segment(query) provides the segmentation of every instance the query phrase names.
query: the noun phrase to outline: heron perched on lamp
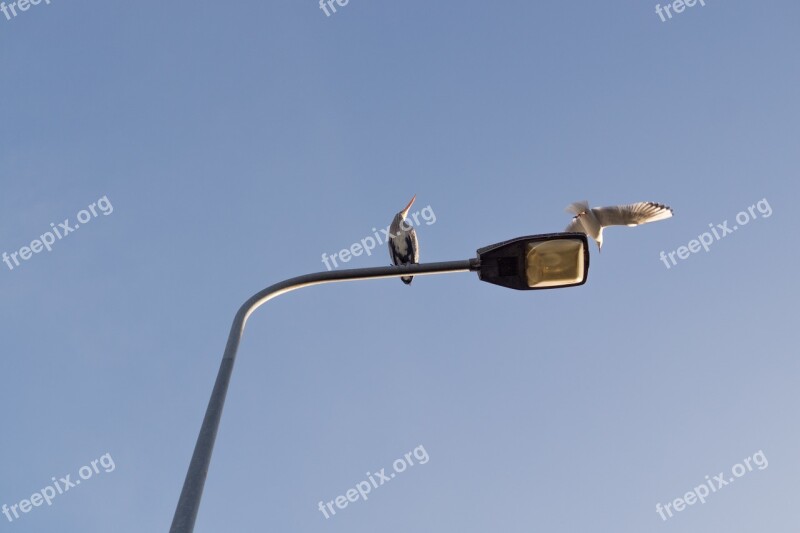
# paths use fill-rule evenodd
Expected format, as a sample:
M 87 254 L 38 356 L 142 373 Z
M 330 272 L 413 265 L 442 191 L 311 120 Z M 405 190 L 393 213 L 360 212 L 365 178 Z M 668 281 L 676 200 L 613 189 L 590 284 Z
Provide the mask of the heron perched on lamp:
M 388 241 L 389 252 L 393 264 L 397 266 L 402 265 L 415 264 L 419 264 L 419 246 L 417 236 L 414 228 L 406 222 L 406 218 L 411 207 L 416 199 L 416 194 L 404 209 L 396 214 L 390 226 L 390 233 Z M 405 276 L 400 279 L 406 284 L 410 284 L 414 276 Z

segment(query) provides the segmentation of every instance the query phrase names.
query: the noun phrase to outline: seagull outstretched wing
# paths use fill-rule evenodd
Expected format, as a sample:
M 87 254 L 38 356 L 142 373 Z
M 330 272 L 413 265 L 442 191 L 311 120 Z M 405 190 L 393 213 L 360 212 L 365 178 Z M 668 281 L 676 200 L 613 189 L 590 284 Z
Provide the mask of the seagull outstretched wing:
M 640 202 L 632 204 L 617 206 L 595 208 L 591 209 L 603 227 L 617 225 L 635 226 L 672 217 L 673 213 L 671 208 L 662 204 L 651 202 Z

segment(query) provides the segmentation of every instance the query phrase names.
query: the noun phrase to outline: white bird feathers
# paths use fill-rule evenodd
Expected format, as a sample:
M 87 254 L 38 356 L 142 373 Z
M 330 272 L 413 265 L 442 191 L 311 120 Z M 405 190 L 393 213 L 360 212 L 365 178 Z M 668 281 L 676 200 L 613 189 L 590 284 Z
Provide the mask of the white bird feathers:
M 593 238 L 598 246 L 598 250 L 602 250 L 604 228 L 611 226 L 636 226 L 673 217 L 673 211 L 668 205 L 652 202 L 641 202 L 624 205 L 590 208 L 587 200 L 569 204 L 566 211 L 574 215 L 571 221 L 564 231 L 584 233 Z M 416 194 L 402 211 L 396 214 L 390 226 L 388 244 L 389 252 L 393 265 L 419 264 L 419 244 L 415 229 L 405 221 L 408 213 L 416 198 Z M 406 285 L 411 283 L 413 276 L 404 276 L 400 278 Z
M 567 232 L 580 232 L 585 233 L 596 241 L 599 250 L 601 250 L 603 241 L 603 231 L 605 227 L 617 225 L 634 226 L 665 219 L 674 216 L 671 208 L 662 204 L 651 202 L 640 202 L 632 204 L 606 207 L 590 208 L 586 201 L 572 203 L 565 210 L 575 215 L 565 230 Z

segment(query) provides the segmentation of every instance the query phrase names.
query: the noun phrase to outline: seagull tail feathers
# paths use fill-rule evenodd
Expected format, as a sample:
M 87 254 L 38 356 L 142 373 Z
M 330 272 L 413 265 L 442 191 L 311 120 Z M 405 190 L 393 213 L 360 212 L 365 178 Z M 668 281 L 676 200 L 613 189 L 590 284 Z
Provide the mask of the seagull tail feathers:
M 572 203 L 568 206 L 567 205 L 566 211 L 575 215 L 578 215 L 589 210 L 589 206 L 588 201 L 580 201 Z

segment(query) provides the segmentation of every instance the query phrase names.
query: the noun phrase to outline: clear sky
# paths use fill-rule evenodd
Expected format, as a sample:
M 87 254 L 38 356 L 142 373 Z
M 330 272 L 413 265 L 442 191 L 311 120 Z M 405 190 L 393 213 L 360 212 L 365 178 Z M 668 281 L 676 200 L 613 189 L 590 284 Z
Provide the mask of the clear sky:
M 0 532 L 167 532 L 236 308 L 255 291 L 288 277 L 325 269 L 321 259 L 371 235 L 417 194 L 414 210 L 429 206 L 437 222 L 418 227 L 422 261 L 469 259 L 478 247 L 521 235 L 560 231 L 570 222 L 564 206 L 586 198 L 595 206 L 648 200 L 672 205 L 675 217 L 652 225 L 607 230 L 602 255 L 593 246 L 588 284 L 564 290 L 517 292 L 478 282 L 474 274 L 363 282 L 305 289 L 270 302 L 251 318 L 239 353 L 196 530 L 205 533 L 224 531 L 418 532 L 553 531 L 796 532 L 800 468 L 797 326 L 798 254 L 794 215 L 800 160 L 800 64 L 797 1 L 706 0 L 661 21 L 652 0 L 609 2 L 350 1 L 328 17 L 315 1 L 135 3 L 50 0 L 0 20 L 0 252 L 17 253 L 65 220 L 80 227 L 12 268 L 0 262 L 0 451 L 0 505 L 18 505 L 65 476 L 90 478 L 11 520 L 0 514 Z M 674 500 L 758 453 L 769 461 L 679 512 Z M 342 509 L 334 500 L 410 451 L 416 464 Z M 738 229 L 681 260 L 677 249 L 725 221 Z M 349 260 L 347 267 L 386 266 L 390 260 L 385 247 Z M 670 503 L 674 516 L 663 521 L 655 506 Z M 337 513 L 326 519 L 318 502 L 333 502 Z M 669 269 L 658 256 L 675 251 Z

